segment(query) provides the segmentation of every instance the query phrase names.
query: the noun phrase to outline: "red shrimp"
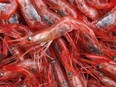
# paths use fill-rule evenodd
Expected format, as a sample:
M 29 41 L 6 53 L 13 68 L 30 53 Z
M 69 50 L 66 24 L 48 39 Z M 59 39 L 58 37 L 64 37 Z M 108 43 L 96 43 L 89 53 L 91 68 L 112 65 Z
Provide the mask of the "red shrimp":
M 61 64 L 57 58 L 57 56 L 56 56 L 52 47 L 51 46 L 47 52 L 49 56 L 48 59 L 49 57 L 52 61 L 51 60 L 51 65 L 53 69 L 56 82 L 57 82 L 60 87 L 64 87 L 65 85 L 65 87 L 69 87 L 68 81 L 64 71 L 62 67 L 64 66 L 61 66 Z
M 43 21 L 44 21 L 49 25 L 56 23 L 59 19 L 60 20 L 61 17 L 57 14 L 49 9 L 48 7 L 43 0 L 33 0 L 34 6 L 36 7 L 37 11 L 41 17 Z
M 115 87 L 116 85 L 116 84 L 115 80 L 114 80 L 102 73 L 101 73 L 98 71 L 94 69 L 92 69 L 92 71 L 96 77 L 100 80 L 100 83 L 101 81 L 104 86 L 105 84 L 105 87 Z
M 49 24 L 47 25 L 50 25 L 54 23 L 55 23 L 61 19 L 61 17 L 60 17 L 55 13 L 48 9 L 47 5 L 41 0 L 36 0 L 35 1 L 34 3 L 36 7 L 38 12 L 39 12 L 40 15 L 41 13 L 42 18 Z M 75 50 L 77 49 L 75 49 L 76 47 L 74 43 L 73 43 L 72 39 L 71 39 L 69 34 L 67 34 L 66 37 L 71 45 L 71 47 L 72 45 Z M 38 1 L 39 3 L 36 2 Z M 41 2 L 41 3 L 40 4 L 40 2 Z M 67 13 L 68 13 L 68 12 L 67 11 Z M 44 17 L 45 18 L 43 18 L 43 17 Z M 51 17 L 52 17 L 52 18 L 51 19 Z
M 74 6 L 70 4 L 64 0 L 46 0 L 49 4 L 52 9 L 56 11 L 56 12 L 62 16 L 73 16 L 75 18 L 80 18 L 81 16 L 78 10 L 77 11 L 75 7 L 72 7 Z
M 25 75 L 26 75 L 25 82 L 27 86 L 31 86 L 36 87 L 38 86 L 38 81 L 36 77 L 35 77 L 33 73 L 30 72 L 24 68 L 20 66 L 15 66 L 9 65 L 11 66 L 4 66 L 3 69 L 9 71 L 15 72 L 18 73 L 19 72 Z
M 99 19 L 99 14 L 97 10 L 87 5 L 87 4 L 85 0 L 75 0 L 76 5 L 77 7 L 81 12 L 92 20 L 96 20 Z
M 93 78 L 96 79 L 97 83 L 98 81 L 99 86 L 100 84 L 103 85 L 106 87 L 115 87 L 116 83 L 115 80 L 109 77 L 108 74 L 105 74 L 97 70 L 96 71 L 97 67 L 93 67 L 89 67 L 90 65 L 86 64 L 89 63 L 90 64 L 90 61 L 88 60 L 84 60 L 83 64 L 85 64 L 86 68 L 87 66 L 88 68 L 89 66 L 88 70 L 95 75 L 94 76 Z M 94 61 L 97 62 L 98 64 L 98 61 Z M 103 61 L 102 60 L 102 62 L 103 62 Z M 102 83 L 103 84 L 101 84 L 101 83 Z
M 108 29 L 116 26 L 116 5 L 114 8 L 101 19 L 96 22 L 98 23 L 95 23 L 95 26 L 99 29 Z
M 77 86 L 81 87 L 85 87 L 85 82 L 81 75 L 78 74 L 80 73 L 77 73 L 72 64 L 72 60 L 70 55 L 68 54 L 70 54 L 67 48 L 66 47 L 66 46 L 62 39 L 58 39 L 57 42 L 58 40 L 58 44 L 54 44 L 56 45 L 54 46 L 57 51 L 58 52 L 56 52 L 59 57 L 59 58 L 63 65 L 66 71 L 69 81 L 70 86 L 73 87 L 77 87 Z
M 20 44 L 24 45 L 30 43 L 37 43 L 39 44 L 45 42 L 43 43 L 51 41 L 60 37 L 61 36 L 65 35 L 67 33 L 72 31 L 73 30 L 77 30 L 79 32 L 83 32 L 86 37 L 87 35 L 89 40 L 90 39 L 90 43 L 93 44 L 94 44 L 94 46 L 98 47 L 99 50 L 99 44 L 92 30 L 83 23 L 83 22 L 72 17 L 65 17 L 61 19 L 61 22 L 59 22 L 53 25 L 45 30 L 40 31 L 35 33 L 31 35 L 28 35 L 19 39 L 17 39 L 13 41 L 13 40 L 9 42 L 17 42 L 17 40 Z M 92 39 L 94 40 L 91 41 L 91 39 Z
M 3 19 L 9 19 L 12 15 L 13 14 L 16 12 L 18 5 L 17 0 L 9 0 L 10 3 L 8 4 L 4 3 L 0 3 L 0 18 Z M 6 0 L 4 0 L 4 1 L 5 1 Z
M 86 0 L 89 5 L 97 9 L 104 9 L 113 8 L 111 7 L 115 6 L 116 1 L 114 0 L 110 0 L 110 2 L 100 2 L 100 0 Z
M 53 62 L 52 65 L 54 71 L 55 77 L 57 82 L 60 87 L 65 87 L 63 86 L 68 87 L 69 87 L 68 82 L 65 76 L 64 71 L 62 68 L 62 67 L 58 61 L 58 60 L 54 61 L 51 62 Z
M 49 64 L 48 75 L 47 73 L 48 77 L 47 75 L 48 79 L 49 83 L 50 81 L 50 85 L 48 86 L 53 87 L 58 87 L 58 82 L 56 82 L 54 73 L 53 68 L 51 63 Z M 57 81 L 58 81 L 58 80 L 57 79 Z
M 37 12 L 33 5 L 32 4 L 30 0 L 18 0 L 19 6 L 21 10 L 23 16 L 26 22 L 30 28 L 37 28 L 37 30 L 40 29 L 45 28 L 43 27 L 47 26 L 42 20 L 40 16 Z M 32 31 L 34 31 L 33 29 Z
M 21 74 L 18 74 L 14 72 L 13 74 L 11 71 L 4 70 L 2 69 L 0 69 L 0 81 L 3 80 L 14 80 L 12 79 L 19 76 L 20 78 Z
M 100 59 L 98 55 L 98 59 L 96 55 L 96 57 L 93 56 L 92 58 L 92 56 L 88 57 L 90 56 L 86 57 L 90 59 L 93 61 L 85 60 L 94 66 L 96 66 L 97 67 L 98 65 L 98 69 L 112 78 L 116 80 L 116 72 L 115 74 L 116 70 L 116 62 L 109 59 L 101 58 Z M 102 61 L 101 62 L 101 60 L 102 60 Z

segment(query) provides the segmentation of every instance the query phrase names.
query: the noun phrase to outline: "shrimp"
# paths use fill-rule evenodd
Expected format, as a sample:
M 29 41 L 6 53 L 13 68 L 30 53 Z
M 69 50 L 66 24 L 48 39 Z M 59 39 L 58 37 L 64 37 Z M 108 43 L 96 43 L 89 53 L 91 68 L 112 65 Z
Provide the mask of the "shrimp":
M 61 17 L 57 14 L 49 9 L 48 8 L 48 7 L 43 0 L 33 0 L 34 6 L 36 7 L 37 11 L 41 17 L 43 21 L 45 21 L 49 26 L 55 23 L 61 19 Z
M 17 0 L 9 0 L 10 3 L 8 4 L 4 3 L 0 3 L 0 18 L 3 19 L 9 19 L 12 15 L 13 14 L 15 13 L 18 7 L 18 3 Z M 5 1 L 6 0 L 4 0 L 4 1 Z
M 56 54 L 55 56 L 54 50 L 51 46 L 47 52 L 50 57 L 51 61 L 52 60 L 50 65 L 52 66 L 54 73 L 55 79 L 58 84 L 60 87 L 65 87 L 63 86 L 68 87 L 69 87 L 69 84 L 66 76 L 62 67 L 64 66 L 61 66 L 61 64 L 59 60 L 58 61 Z M 48 58 L 49 58 L 49 57 L 48 56 Z
M 64 0 L 47 0 L 47 1 L 52 9 L 54 10 L 63 17 L 64 16 L 73 16 L 75 18 L 80 18 L 81 16 L 79 12 L 80 11 L 77 11 L 75 7 L 72 7 L 74 6 L 70 4 Z
M 18 0 L 19 6 L 21 10 L 23 16 L 26 22 L 30 28 L 36 28 L 37 30 L 40 29 L 44 28 L 44 27 L 48 25 L 46 24 L 42 21 L 42 20 L 40 16 L 37 12 L 33 5 L 32 4 L 30 0 Z M 36 31 L 34 30 L 33 30 L 31 31 Z
M 8 71 L 6 70 L 0 69 L 0 81 L 3 80 L 7 80 L 5 79 L 10 80 L 14 78 L 19 76 L 20 77 L 22 75 L 15 73 L 10 72 L 12 71 Z
M 9 65 L 11 66 L 4 66 L 3 69 L 4 70 L 10 71 L 18 73 L 18 72 L 23 74 L 26 75 L 25 82 L 27 86 L 31 86 L 36 87 L 38 86 L 38 81 L 36 77 L 35 77 L 33 73 L 30 72 L 24 68 L 20 66 L 15 66 Z
M 111 11 L 106 14 L 103 18 L 97 21 L 97 23 L 95 23 L 95 26 L 99 29 L 108 29 L 116 26 L 116 5 Z
M 94 60 L 94 62 L 92 61 L 87 60 L 87 62 L 88 62 L 94 66 L 98 67 L 98 70 L 100 70 L 102 72 L 108 75 L 108 76 L 110 76 L 112 79 L 116 79 L 116 73 L 115 73 L 116 72 L 116 62 L 109 59 L 106 59 L 106 58 L 100 58 L 99 56 L 96 56 L 96 57 L 93 56 L 93 57 L 91 56 L 90 57 L 88 56 L 87 58 L 91 59 L 91 60 Z M 102 62 L 100 62 L 102 60 Z M 97 57 L 99 57 L 97 58 Z
M 84 79 L 80 76 L 82 75 L 78 75 L 80 74 L 76 72 L 72 64 L 72 60 L 69 54 L 70 54 L 67 48 L 66 47 L 66 46 L 62 39 L 56 40 L 58 41 L 58 45 L 57 43 L 54 48 L 55 48 L 57 52 L 56 53 L 59 57 L 59 58 L 61 61 L 66 71 L 69 81 L 70 86 L 73 87 L 77 87 L 77 86 L 81 87 L 85 87 Z
M 68 79 L 67 81 L 66 77 L 64 73 L 64 69 L 63 71 L 62 67 L 58 61 L 59 60 L 55 61 L 51 61 L 53 62 L 52 65 L 54 71 L 55 77 L 57 82 L 60 87 L 65 87 L 63 86 L 68 87 L 69 87 L 68 83 Z
M 113 8 L 111 7 L 115 6 L 116 1 L 114 0 L 110 0 L 110 2 L 103 2 L 103 3 L 99 1 L 101 0 L 86 0 L 89 5 L 97 9 L 104 9 Z
M 105 87 L 115 87 L 116 86 L 116 82 L 112 79 L 104 74 L 100 72 L 95 70 L 96 69 L 93 70 L 92 68 L 92 71 L 96 77 L 100 80 L 100 83 L 101 81 L 104 86 L 105 84 Z
M 83 32 L 86 36 L 86 34 L 90 34 L 89 38 L 93 39 L 95 41 L 89 41 L 93 44 L 95 45 L 93 46 L 98 46 L 99 49 L 99 43 L 96 38 L 92 30 L 83 23 L 83 22 L 72 17 L 63 17 L 61 20 L 61 22 L 59 22 L 53 25 L 45 30 L 40 31 L 35 33 L 31 35 L 28 35 L 19 39 L 13 40 L 15 41 L 11 40 L 10 42 L 17 42 L 17 40 L 20 44 L 24 45 L 30 43 L 37 43 L 39 44 L 44 42 L 45 43 L 51 41 L 60 37 L 66 34 L 67 33 L 72 31 L 73 30 L 77 30 L 79 32 Z
M 76 5 L 77 7 L 81 12 L 92 20 L 96 20 L 99 19 L 99 14 L 97 10 L 87 5 L 87 4 L 85 0 L 75 0 Z
M 40 13 L 42 17 L 47 23 L 49 25 L 53 25 L 51 24 L 58 22 L 56 21 L 60 21 L 61 17 L 54 12 L 48 9 L 47 5 L 41 0 L 40 0 L 35 1 L 37 0 L 34 1 L 35 7 L 36 7 L 38 12 L 39 12 L 39 15 Z M 71 39 L 69 34 L 68 33 L 65 37 L 67 38 L 71 45 L 71 47 L 72 45 L 75 50 L 77 49 L 75 49 L 76 47 L 74 43 L 73 43 L 72 39 Z M 38 1 L 39 3 L 36 2 Z M 40 2 L 41 2 L 41 3 L 40 4 Z M 67 13 L 68 15 L 68 12 Z M 47 15 L 46 16 L 46 14 L 47 14 Z M 44 17 L 45 18 L 43 18 L 43 17 Z M 52 18 L 51 19 L 51 17 L 52 17 Z M 47 19 L 46 20 L 46 18 L 47 18 Z

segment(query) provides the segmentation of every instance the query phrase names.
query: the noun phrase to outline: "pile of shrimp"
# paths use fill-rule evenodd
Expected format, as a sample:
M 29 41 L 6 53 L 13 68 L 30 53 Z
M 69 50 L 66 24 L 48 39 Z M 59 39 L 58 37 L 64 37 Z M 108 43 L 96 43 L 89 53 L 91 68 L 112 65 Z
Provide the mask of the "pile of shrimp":
M 116 87 L 116 0 L 0 0 L 0 87 Z

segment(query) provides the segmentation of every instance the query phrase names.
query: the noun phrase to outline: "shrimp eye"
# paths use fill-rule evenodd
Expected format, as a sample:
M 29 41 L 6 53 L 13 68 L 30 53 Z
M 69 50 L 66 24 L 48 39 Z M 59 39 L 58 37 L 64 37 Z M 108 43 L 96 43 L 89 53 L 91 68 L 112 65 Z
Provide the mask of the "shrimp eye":
M 13 50 L 14 48 L 15 50 L 15 46 L 14 46 L 9 47 Z
M 72 76 L 74 74 L 72 72 L 68 72 L 67 74 L 68 76 Z
M 116 57 L 114 56 L 110 59 L 115 60 L 116 60 Z
M 102 68 L 102 65 L 99 64 L 97 67 L 100 68 Z
M 65 85 L 68 85 L 66 81 L 61 82 Z
M 103 74 L 101 73 L 99 73 L 99 76 L 103 76 Z
M 28 38 L 28 41 L 31 41 L 32 39 L 32 37 L 30 35 Z

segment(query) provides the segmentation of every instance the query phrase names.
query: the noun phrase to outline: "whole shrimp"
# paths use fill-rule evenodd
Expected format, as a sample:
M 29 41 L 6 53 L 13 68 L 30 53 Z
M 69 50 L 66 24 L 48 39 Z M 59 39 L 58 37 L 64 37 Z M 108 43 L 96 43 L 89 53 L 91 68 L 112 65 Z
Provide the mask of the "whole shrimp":
M 89 5 L 97 9 L 104 9 L 113 8 L 111 7 L 115 6 L 116 2 L 115 0 L 110 0 L 110 2 L 100 2 L 100 0 L 86 0 Z
M 63 67 L 60 62 L 57 58 L 57 57 L 54 51 L 53 47 L 50 47 L 48 51 L 47 52 L 49 56 L 48 59 L 49 57 L 51 61 L 51 65 L 52 67 L 54 72 L 54 76 L 57 83 L 60 87 L 65 87 L 63 86 L 68 87 L 69 87 L 68 79 L 67 78 L 65 74 L 65 72 L 62 67 Z
M 66 71 L 70 86 L 73 87 L 78 87 L 76 86 L 82 87 L 86 87 L 85 85 L 85 81 L 84 83 L 85 80 L 81 77 L 83 76 L 79 75 L 80 74 L 75 71 L 77 70 L 75 70 L 73 65 L 72 64 L 73 60 L 69 54 L 70 54 L 67 48 L 66 47 L 66 46 L 62 39 L 58 39 L 57 42 L 58 40 L 58 44 L 55 45 L 55 48 L 57 52 L 56 53 L 58 56 Z
M 61 17 L 59 15 L 52 11 L 48 9 L 48 8 L 44 1 L 41 0 L 33 0 L 33 2 L 35 6 L 36 7 L 39 14 L 42 14 L 40 15 L 46 23 L 50 26 L 58 21 L 60 21 Z M 76 47 L 71 38 L 70 34 L 66 34 L 65 36 L 66 38 L 69 42 L 72 47 L 76 50 Z M 70 13 L 68 10 L 67 13 L 64 9 L 63 11 L 65 11 L 68 16 Z M 63 9 L 63 7 L 60 8 Z M 58 8 L 59 10 L 61 9 L 59 8 Z M 75 17 L 74 14 L 73 17 Z M 38 1 L 39 3 L 36 2 Z M 72 9 L 73 11 L 73 8 Z M 60 15 L 61 15 L 61 14 L 60 13 Z M 78 15 L 79 15 L 79 14 L 78 13 Z M 78 53 L 78 52 L 77 51 L 77 53 Z
M 106 87 L 115 87 L 116 84 L 115 80 L 108 76 L 108 74 L 105 74 L 105 73 L 101 71 L 101 72 L 97 70 L 97 67 L 89 67 L 88 70 L 95 75 L 94 76 L 93 78 L 97 81 L 99 85 L 104 85 L 103 87 L 105 86 Z M 86 60 L 82 63 L 85 64 L 86 67 L 91 66 L 86 63 L 89 63 L 90 64 L 88 60 Z M 102 83 L 103 84 L 101 84 L 101 83 Z
M 99 56 L 89 56 L 89 55 L 87 55 L 87 58 L 91 59 L 92 61 L 87 60 L 88 63 L 92 64 L 94 66 L 98 67 L 98 70 L 100 70 L 102 72 L 108 75 L 109 76 L 113 79 L 116 80 L 115 78 L 116 78 L 116 75 L 115 72 L 116 72 L 116 62 L 115 61 L 113 61 L 107 58 L 104 58 L 104 57 L 99 57 Z M 96 61 L 96 62 L 93 62 L 93 60 Z M 102 62 L 100 62 L 102 60 Z M 97 63 L 96 63 L 97 62 Z
M 98 42 L 92 30 L 83 23 L 83 22 L 72 17 L 65 17 L 61 19 L 61 22 L 59 22 L 53 25 L 45 30 L 40 31 L 35 33 L 31 35 L 28 35 L 19 39 L 9 41 L 12 42 L 18 42 L 23 45 L 30 43 L 36 43 L 40 44 L 41 43 L 45 43 L 51 41 L 60 37 L 68 33 L 69 32 L 73 31 L 71 30 L 76 30 L 80 32 L 83 32 L 85 35 L 88 34 L 90 34 L 90 38 L 94 40 L 95 41 L 90 41 L 92 45 L 93 43 L 95 47 L 96 46 L 99 50 L 99 46 L 100 47 Z M 85 34 L 84 32 L 87 31 L 86 32 Z
M 77 11 L 75 7 L 64 0 L 46 0 L 47 2 L 53 10 L 54 10 L 59 14 L 62 16 L 73 16 L 75 18 L 80 18 L 81 16 L 78 10 Z
M 97 23 L 95 23 L 95 26 L 99 29 L 108 29 L 114 27 L 116 24 L 116 5 L 111 11 L 106 14 L 103 18 L 97 21 Z
M 46 22 L 49 26 L 55 23 L 61 19 L 61 17 L 57 14 L 49 9 L 48 7 L 43 0 L 32 0 L 36 9 L 37 9 L 37 11 L 41 17 L 44 22 Z
M 3 70 L 5 70 L 18 73 L 18 72 L 23 74 L 26 75 L 25 81 L 24 79 L 26 85 L 29 86 L 37 87 L 39 85 L 38 82 L 37 78 L 35 77 L 33 73 L 30 72 L 24 68 L 20 66 L 18 66 L 14 65 L 16 66 L 9 65 L 11 66 L 5 66 L 4 65 Z
M 18 3 L 17 0 L 9 0 L 10 3 L 9 4 L 3 3 L 0 2 L 0 18 L 3 19 L 9 19 L 12 15 L 13 14 L 15 13 L 18 7 Z M 4 1 L 5 1 L 6 0 L 4 0 Z
M 23 16 L 26 22 L 30 28 L 36 28 L 37 30 L 40 29 L 45 28 L 43 27 L 47 26 L 42 20 L 40 16 L 37 12 L 33 5 L 32 4 L 30 0 L 18 0 L 19 6 L 21 10 Z M 36 30 L 31 30 L 34 31 Z
M 75 0 L 75 2 L 77 7 L 81 12 L 92 20 L 96 20 L 99 19 L 99 14 L 97 10 L 93 8 L 88 5 L 87 4 L 85 0 Z
M 115 80 L 114 80 L 102 73 L 94 69 L 91 69 L 94 71 L 92 71 L 95 75 L 105 87 L 115 87 L 116 85 L 116 84 Z

